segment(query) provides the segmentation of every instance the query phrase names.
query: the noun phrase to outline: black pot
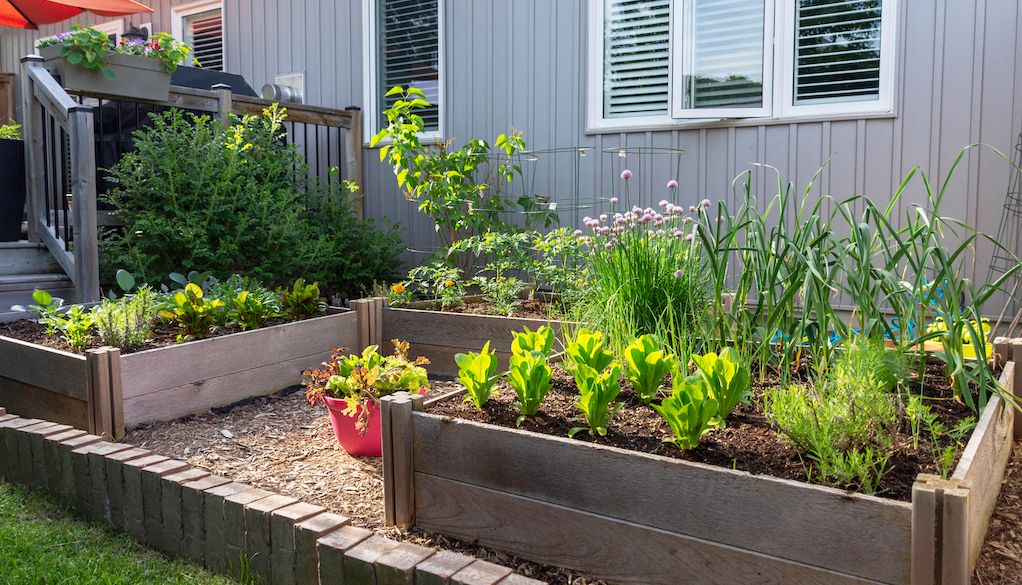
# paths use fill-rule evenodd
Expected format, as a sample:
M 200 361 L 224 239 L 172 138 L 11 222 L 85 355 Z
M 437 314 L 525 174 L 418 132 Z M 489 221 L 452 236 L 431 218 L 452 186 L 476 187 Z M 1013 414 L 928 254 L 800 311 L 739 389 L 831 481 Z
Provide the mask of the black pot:
M 24 142 L 20 140 L 0 139 L 0 242 L 17 241 L 21 239 L 23 215 L 25 208 L 26 191 L 25 180 Z

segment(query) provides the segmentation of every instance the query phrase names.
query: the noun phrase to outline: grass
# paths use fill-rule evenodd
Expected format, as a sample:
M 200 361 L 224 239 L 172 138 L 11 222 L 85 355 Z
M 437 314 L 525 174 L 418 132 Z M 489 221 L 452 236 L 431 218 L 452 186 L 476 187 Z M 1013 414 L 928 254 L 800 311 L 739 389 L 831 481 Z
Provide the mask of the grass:
M 181 584 L 226 585 L 234 582 L 187 563 L 170 560 L 137 544 L 125 535 L 79 520 L 44 497 L 4 482 L 0 482 L 0 583 L 60 585 L 81 584 L 115 585 L 154 584 L 166 585 Z

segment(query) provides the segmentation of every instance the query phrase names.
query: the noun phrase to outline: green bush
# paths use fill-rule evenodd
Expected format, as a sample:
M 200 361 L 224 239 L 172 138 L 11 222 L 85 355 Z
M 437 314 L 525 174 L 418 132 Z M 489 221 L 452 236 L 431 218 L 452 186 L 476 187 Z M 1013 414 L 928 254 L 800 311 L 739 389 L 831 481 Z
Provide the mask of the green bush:
M 255 278 L 269 286 L 285 285 L 302 276 L 326 289 L 356 295 L 368 289 L 374 280 L 389 280 L 399 264 L 400 236 L 393 228 L 378 229 L 373 222 L 352 216 L 346 186 L 338 181 L 323 182 L 309 177 L 307 166 L 294 146 L 287 144 L 284 128 L 285 110 L 274 105 L 261 116 L 233 117 L 226 131 L 207 116 L 195 117 L 177 110 L 152 116 L 152 126 L 134 133 L 135 151 L 125 155 L 108 173 L 114 187 L 102 198 L 113 206 L 125 227 L 103 231 L 101 258 L 104 276 L 110 281 L 116 268 L 126 268 L 143 282 L 157 282 L 169 272 L 196 269 L 224 278 L 236 273 Z

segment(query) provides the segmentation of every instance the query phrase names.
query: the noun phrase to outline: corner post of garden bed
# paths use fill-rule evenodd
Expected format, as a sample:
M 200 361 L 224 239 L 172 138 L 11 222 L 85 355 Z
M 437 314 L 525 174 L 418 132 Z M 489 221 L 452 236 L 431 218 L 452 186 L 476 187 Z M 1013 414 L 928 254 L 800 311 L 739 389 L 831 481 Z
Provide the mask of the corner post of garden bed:
M 410 528 L 414 523 L 414 471 L 412 459 L 413 432 L 412 411 L 422 409 L 421 396 L 411 397 L 404 391 L 381 398 L 382 446 L 384 483 L 385 523 L 389 526 L 395 525 L 401 528 Z
M 121 378 L 120 349 L 108 346 L 87 350 L 86 359 L 88 374 L 88 390 L 89 432 L 99 435 L 108 440 L 116 440 L 122 438 L 124 434 L 123 392 Z
M 384 309 L 387 304 L 387 299 L 382 297 L 373 297 L 351 301 L 351 308 L 356 312 L 357 322 L 357 334 L 359 350 L 371 345 L 382 346 L 383 336 L 383 321 Z
M 1018 400 L 1018 405 L 1022 405 L 1022 356 L 1022 338 L 997 337 L 994 341 L 993 351 L 996 368 L 1011 369 L 1010 376 L 1005 378 L 1008 385 L 1007 391 L 1013 394 Z M 1015 441 L 1022 441 L 1022 406 L 1018 406 L 1015 410 L 1014 418 L 1013 437 Z
M 911 585 L 969 585 L 970 569 L 969 540 L 969 481 L 945 480 L 935 475 L 920 474 L 913 486 L 912 495 L 911 564 Z

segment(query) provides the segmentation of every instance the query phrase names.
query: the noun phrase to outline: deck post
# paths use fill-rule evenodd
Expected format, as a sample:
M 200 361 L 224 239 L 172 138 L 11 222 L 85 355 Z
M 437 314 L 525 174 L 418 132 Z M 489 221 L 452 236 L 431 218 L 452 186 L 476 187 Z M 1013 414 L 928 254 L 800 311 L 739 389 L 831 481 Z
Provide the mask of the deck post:
M 233 103 L 232 90 L 230 85 L 220 83 L 213 85 L 211 89 L 218 94 L 218 107 L 217 116 L 224 130 L 230 126 L 230 117 L 233 111 Z
M 68 115 L 71 167 L 72 218 L 74 231 L 74 273 L 73 278 L 79 302 L 93 302 L 101 299 L 99 274 L 95 142 L 93 112 L 92 107 L 78 104 L 69 109 Z
M 351 116 L 349 127 L 344 130 L 344 159 L 342 167 L 342 179 L 354 181 L 360 188 L 357 192 L 351 194 L 353 213 L 360 218 L 364 217 L 364 202 L 365 198 L 363 177 L 362 140 L 362 111 L 356 107 L 350 106 L 345 109 Z
M 43 132 L 43 123 L 42 112 L 33 99 L 34 83 L 28 72 L 30 68 L 42 68 L 43 58 L 38 55 L 28 55 L 21 58 L 22 70 L 21 80 L 23 132 L 25 151 L 26 181 L 26 207 L 28 222 L 28 241 L 39 242 L 38 225 L 43 194 L 41 190 L 45 174 L 44 167 L 44 157 L 40 156 L 42 152 Z

